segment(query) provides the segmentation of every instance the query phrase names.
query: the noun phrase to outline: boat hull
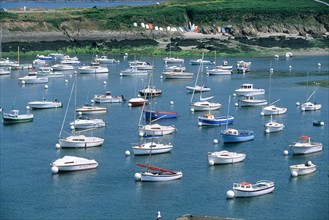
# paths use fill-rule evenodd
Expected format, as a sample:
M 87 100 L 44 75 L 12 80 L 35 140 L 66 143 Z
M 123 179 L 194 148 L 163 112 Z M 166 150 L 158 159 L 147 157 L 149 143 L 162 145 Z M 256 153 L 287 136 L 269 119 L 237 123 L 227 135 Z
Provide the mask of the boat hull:
M 75 136 L 70 136 L 68 137 L 59 139 L 59 143 L 62 148 L 81 148 L 94 147 L 102 145 L 104 141 L 104 139 L 96 137 Z
M 173 148 L 173 145 L 169 144 L 155 144 L 145 143 L 147 144 L 142 144 L 137 146 L 133 146 L 132 148 L 134 153 L 134 155 L 144 155 L 159 154 L 171 152 Z
M 35 101 L 33 102 L 29 102 L 28 104 L 31 108 L 36 109 L 41 109 L 54 108 L 58 108 L 62 107 L 62 103 L 60 102 L 55 102 L 39 101 Z
M 19 123 L 32 122 L 33 120 L 33 114 L 30 114 L 20 115 L 16 117 L 13 117 L 7 114 L 8 113 L 3 113 L 3 123 L 6 124 L 12 124 Z
M 145 118 L 148 119 L 164 119 L 177 118 L 177 114 L 179 113 L 175 112 L 171 112 L 161 111 L 156 111 L 144 110 Z
M 146 125 L 139 128 L 139 135 L 142 136 L 159 136 L 171 134 L 175 132 L 176 131 L 175 127 L 171 126 L 167 126 L 153 125 Z
M 155 173 L 145 172 L 141 172 L 141 181 L 146 182 L 157 182 L 170 181 L 174 180 L 181 179 L 183 175 L 182 172 L 176 172 L 175 174 L 169 173 L 168 174 L 164 173 Z
M 317 168 L 317 166 L 313 164 L 312 165 L 298 164 L 296 165 L 291 165 L 290 167 L 290 171 L 293 176 L 295 172 L 299 175 L 305 175 L 315 172 Z
M 281 107 L 277 107 L 273 105 L 269 106 L 264 107 L 261 113 L 261 115 L 267 116 L 272 115 L 276 115 L 285 114 L 287 110 L 287 108 Z
M 228 143 L 243 142 L 250 141 L 254 139 L 254 133 L 251 131 L 239 131 L 239 134 L 230 134 L 222 131 L 221 134 L 222 138 L 224 143 Z
M 220 152 L 208 153 L 208 160 L 209 164 L 212 160 L 214 164 L 231 164 L 241 162 L 245 159 L 246 155 L 247 154 L 231 152 L 222 151 Z
M 293 154 L 307 154 L 314 153 L 322 151 L 322 144 L 318 144 L 320 145 L 310 146 L 291 146 Z
M 245 191 L 234 189 L 233 189 L 235 197 L 252 197 L 259 196 L 273 192 L 275 188 L 274 185 L 272 186 L 267 188 L 251 191 Z
M 199 125 L 201 123 L 202 126 L 219 126 L 228 124 L 232 124 L 234 120 L 234 117 L 232 116 L 226 117 L 228 116 L 216 117 L 212 119 L 208 119 L 210 118 L 200 116 L 199 118 L 198 116 L 199 121 Z

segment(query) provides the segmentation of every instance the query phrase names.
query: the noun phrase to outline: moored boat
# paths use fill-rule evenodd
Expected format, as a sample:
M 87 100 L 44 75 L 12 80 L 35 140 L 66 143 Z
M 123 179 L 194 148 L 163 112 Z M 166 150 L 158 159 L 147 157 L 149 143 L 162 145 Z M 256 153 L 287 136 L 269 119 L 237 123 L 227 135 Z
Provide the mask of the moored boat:
M 90 137 L 83 135 L 72 135 L 65 138 L 59 138 L 59 144 L 61 148 L 81 148 L 94 147 L 102 145 L 104 143 L 104 139 L 99 137 Z
M 81 129 L 98 128 L 105 127 L 106 125 L 105 121 L 102 119 L 93 119 L 88 117 L 82 116 L 81 116 L 69 124 L 71 125 L 73 129 Z
M 260 88 L 254 88 L 254 85 L 250 83 L 245 83 L 240 86 L 240 88 L 236 89 L 235 92 L 237 96 L 250 96 L 261 95 L 265 94 L 265 90 Z
M 53 173 L 61 172 L 76 171 L 82 170 L 93 169 L 98 167 L 98 164 L 96 160 L 92 159 L 88 159 L 80 157 L 70 156 L 65 156 L 63 157 L 58 159 L 50 163 L 51 169 Z
M 173 145 L 169 143 L 169 144 L 156 143 L 152 141 L 153 142 L 149 142 L 133 146 L 132 147 L 135 156 L 136 155 L 148 155 L 166 153 L 172 151 L 173 147 Z
M 143 181 L 154 182 L 159 182 L 176 180 L 182 178 L 183 174 L 181 171 L 174 171 L 167 169 L 160 168 L 142 164 L 136 164 L 141 167 L 147 168 L 147 171 L 143 172 L 139 172 L 135 173 L 135 180 L 145 182 Z
M 292 144 L 288 145 L 291 147 L 293 154 L 306 154 L 313 153 L 317 152 L 322 151 L 323 146 L 322 143 L 314 142 L 312 142 L 310 137 L 308 136 L 303 135 L 298 137 L 297 141 Z
M 283 123 L 279 123 L 272 120 L 272 115 L 271 118 L 269 122 L 268 122 L 264 125 L 265 129 L 266 134 L 267 133 L 278 132 L 283 130 L 285 126 L 284 125 Z
M 292 176 L 296 177 L 296 176 L 309 174 L 315 172 L 317 168 L 317 166 L 310 161 L 305 162 L 307 163 L 301 164 L 291 165 L 289 166 L 290 170 Z
M 61 102 L 56 99 L 53 101 L 49 101 L 45 100 L 39 101 L 34 101 L 28 102 L 28 106 L 29 106 L 33 109 L 41 109 L 54 108 L 58 108 L 62 107 L 62 102 Z
M 227 128 L 227 129 L 221 131 L 221 135 L 224 143 L 228 143 L 241 142 L 249 141 L 254 139 L 254 132 L 250 130 L 239 130 L 231 128 Z
M 245 159 L 246 155 L 246 154 L 243 153 L 231 152 L 224 150 L 223 151 L 215 152 L 208 152 L 208 161 L 209 165 L 222 164 L 231 164 L 243 161 Z
M 254 184 L 247 182 L 234 183 L 231 191 L 230 189 L 227 193 L 228 198 L 239 197 L 251 197 L 258 196 L 270 193 L 274 191 L 275 187 L 275 185 L 273 181 L 265 180 L 262 180 L 258 181 Z
M 96 103 L 121 103 L 125 101 L 124 97 L 122 96 L 124 95 L 118 96 L 113 96 L 111 92 L 109 91 L 108 91 L 104 94 L 95 95 L 93 99 Z
M 14 110 L 16 109 L 12 110 L 8 113 L 2 113 L 3 121 L 4 124 L 12 124 L 16 123 L 31 122 L 33 121 L 33 114 L 30 113 L 26 114 L 19 114 L 19 110 Z
M 140 137 L 155 136 L 159 136 L 171 134 L 175 132 L 176 130 L 177 129 L 173 126 L 168 126 L 157 124 L 146 124 L 148 125 L 143 125 L 139 126 L 139 135 Z
M 148 104 L 148 100 L 140 97 L 137 97 L 129 99 L 129 104 L 127 104 L 131 107 L 141 106 L 146 105 Z
M 158 111 L 148 110 L 144 110 L 145 118 L 146 119 L 151 119 L 149 120 L 158 119 L 164 119 L 173 118 L 177 118 L 178 112 L 172 111 Z
M 238 105 L 242 107 L 248 107 L 259 106 L 266 105 L 267 104 L 267 100 L 266 99 L 258 98 L 254 96 L 244 96 L 243 98 L 238 100 Z
M 107 108 L 105 107 L 92 106 L 88 105 L 85 105 L 81 107 L 76 109 L 76 112 L 83 114 L 92 114 L 105 113 L 107 112 Z
M 208 113 L 201 116 L 199 116 L 198 119 L 198 125 L 201 126 L 219 126 L 228 124 L 232 124 L 234 120 L 234 117 L 232 116 L 216 116 L 212 115 L 214 114 Z
M 81 66 L 83 67 L 79 67 L 78 70 L 80 74 L 96 74 L 109 73 L 109 69 L 107 67 L 97 66 Z

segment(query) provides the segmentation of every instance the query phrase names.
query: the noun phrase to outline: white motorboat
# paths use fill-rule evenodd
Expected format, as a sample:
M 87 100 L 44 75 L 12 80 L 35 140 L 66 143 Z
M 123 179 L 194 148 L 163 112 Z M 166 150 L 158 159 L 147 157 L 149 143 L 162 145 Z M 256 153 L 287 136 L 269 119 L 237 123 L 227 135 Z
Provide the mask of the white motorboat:
M 311 162 L 312 161 L 307 161 L 306 163 L 302 164 L 298 164 L 289 166 L 291 174 L 291 175 L 295 177 L 296 176 L 309 174 L 315 172 L 317 168 L 318 167 Z
M 88 105 L 85 105 L 81 107 L 76 109 L 76 112 L 83 114 L 94 114 L 105 113 L 107 112 L 107 108 L 105 107 L 92 106 Z
M 105 121 L 101 119 L 93 119 L 88 117 L 82 116 L 81 116 L 69 124 L 74 127 L 72 128 L 75 129 L 81 129 L 98 128 L 105 127 L 106 125 Z
M 231 75 L 232 73 L 233 72 L 229 69 L 223 69 L 217 66 L 216 67 L 212 69 L 208 69 L 207 72 L 208 75 Z
M 270 193 L 274 191 L 275 187 L 275 185 L 273 181 L 263 180 L 259 180 L 261 181 L 258 181 L 254 184 L 247 182 L 234 183 L 233 186 L 232 190 L 228 190 L 227 194 L 229 198 L 238 197 L 251 197 L 258 196 Z
M 30 72 L 28 75 L 23 77 L 19 78 L 19 83 L 22 84 L 37 84 L 48 83 L 48 77 L 41 77 L 37 76 L 36 72 Z
M 182 58 L 177 58 L 169 57 L 165 57 L 167 58 L 163 58 L 163 59 L 166 64 L 179 63 L 184 63 L 184 59 Z
M 211 90 L 211 88 L 203 85 L 203 86 L 196 85 L 194 86 L 186 86 L 187 92 L 195 92 L 193 93 L 198 92 L 206 92 Z
M 52 71 L 67 71 L 74 70 L 74 66 L 69 64 L 56 64 L 50 67 L 54 70 Z
M 190 72 L 184 72 L 186 71 L 180 68 L 177 68 L 170 72 L 163 72 L 162 75 L 163 75 L 165 79 L 192 79 L 194 74 Z
M 141 106 L 146 105 L 148 104 L 148 100 L 141 97 L 137 97 L 129 99 L 129 105 L 130 107 Z
M 154 66 L 147 62 L 143 61 L 133 60 L 135 61 L 130 61 L 129 64 L 130 67 L 134 67 L 138 69 L 139 70 L 147 70 L 149 71 L 154 69 Z
M 245 159 L 246 155 L 246 154 L 243 153 L 231 152 L 224 150 L 223 151 L 215 152 L 208 152 L 208 161 L 209 165 L 220 164 L 231 164 L 243 161 Z
M 283 123 L 279 123 L 272 120 L 272 115 L 271 118 L 269 122 L 268 122 L 264 125 L 265 129 L 266 134 L 267 133 L 278 132 L 283 130 L 285 126 L 284 125 Z
M 33 114 L 29 113 L 25 114 L 19 114 L 19 110 L 14 110 L 16 109 L 12 110 L 8 113 L 2 113 L 3 121 L 4 124 L 6 124 L 21 123 L 26 122 L 32 122 L 34 117 Z
M 171 144 L 165 144 L 152 142 L 148 142 L 146 143 L 133 146 L 132 147 L 135 156 L 136 155 L 146 155 L 159 154 L 164 153 L 171 152 L 173 148 L 173 145 Z
M 160 96 L 162 94 L 162 90 L 160 89 L 156 89 L 155 86 L 148 86 L 143 89 L 139 90 L 139 94 L 143 97 L 151 97 L 149 96 L 155 97 Z
M 288 145 L 291 147 L 293 154 L 306 154 L 313 153 L 317 152 L 322 151 L 323 146 L 322 143 L 315 142 L 311 142 L 311 138 L 308 136 L 299 136 L 297 140 L 297 141 L 292 144 Z
M 175 132 L 176 130 L 177 129 L 173 126 L 165 126 L 158 124 L 146 124 L 148 125 L 143 125 L 139 126 L 139 136 L 143 137 L 150 136 L 159 136 L 171 134 Z
M 193 108 L 193 111 L 207 111 L 216 110 L 221 108 L 221 104 L 218 102 L 210 102 L 204 99 L 200 99 L 200 101 L 194 102 L 193 101 L 190 105 L 192 111 Z M 208 97 L 211 98 L 213 97 Z
M 242 84 L 240 88 L 235 90 L 235 94 L 238 96 L 250 96 L 261 95 L 265 94 L 265 90 L 260 88 L 254 88 L 253 84 L 247 83 L 243 84 Z
M 78 67 L 78 72 L 81 74 L 96 74 L 109 73 L 109 69 L 107 67 L 97 66 L 81 66 L 83 67 Z
M 142 70 L 136 69 L 138 68 L 134 66 L 132 67 L 131 67 L 127 69 L 121 71 L 120 74 L 122 76 L 143 76 L 148 75 L 148 71 L 146 70 Z
M 59 140 L 59 144 L 61 148 L 81 148 L 94 147 L 102 145 L 104 143 L 104 139 L 99 137 L 90 137 L 83 135 L 72 135 L 65 138 L 60 138 Z
M 9 75 L 11 73 L 10 69 L 6 69 L 0 68 L 0 75 Z
M 249 72 L 251 67 L 251 62 L 241 61 L 237 61 L 237 69 L 238 73 L 242 73 L 240 72 L 244 73 Z
M 262 106 L 267 104 L 267 100 L 266 99 L 258 98 L 254 96 L 244 96 L 243 98 L 238 100 L 238 105 L 242 107 L 249 107 L 258 106 Z
M 160 168 L 142 164 L 137 164 L 137 165 L 148 169 L 144 172 L 139 172 L 135 173 L 135 179 L 136 181 L 149 182 L 157 182 L 170 181 L 180 179 L 182 178 L 183 174 L 181 171 L 174 171 L 166 169 Z
M 58 108 L 62 107 L 62 102 L 61 102 L 56 99 L 55 101 L 49 101 L 45 100 L 39 101 L 34 101 L 28 102 L 28 106 L 29 106 L 33 109 L 43 109 L 54 108 Z
M 98 164 L 96 160 L 92 159 L 88 159 L 80 157 L 70 156 L 65 156 L 62 158 L 60 158 L 50 163 L 51 169 L 53 173 L 61 172 L 85 170 L 89 169 L 93 169 L 98 167 Z
M 97 57 L 94 59 L 95 62 L 99 62 L 101 64 L 112 64 L 117 63 L 117 60 L 110 58 L 109 58 L 106 56 L 99 56 L 101 57 L 95 56 Z
M 118 96 L 113 96 L 111 92 L 109 91 L 108 91 L 104 94 L 95 95 L 93 99 L 96 103 L 121 103 L 125 100 L 123 96 L 124 95 Z

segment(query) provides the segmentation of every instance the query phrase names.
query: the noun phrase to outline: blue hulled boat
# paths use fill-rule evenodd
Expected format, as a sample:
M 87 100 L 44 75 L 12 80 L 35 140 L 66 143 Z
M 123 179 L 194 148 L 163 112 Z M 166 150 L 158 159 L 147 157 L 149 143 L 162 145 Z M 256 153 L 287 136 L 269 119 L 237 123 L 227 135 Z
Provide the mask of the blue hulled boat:
M 241 142 L 249 141 L 254 139 L 254 132 L 249 130 L 239 130 L 231 128 L 228 128 L 220 132 L 224 143 L 228 143 Z
M 233 123 L 234 119 L 234 117 L 232 116 L 220 116 L 216 117 L 212 114 L 208 113 L 201 116 L 199 116 L 198 119 L 199 120 L 198 124 L 201 126 L 218 126 L 225 125 Z
M 145 118 L 148 119 L 152 120 L 157 119 L 162 119 L 177 118 L 178 112 L 172 111 L 156 111 L 148 110 L 144 110 Z

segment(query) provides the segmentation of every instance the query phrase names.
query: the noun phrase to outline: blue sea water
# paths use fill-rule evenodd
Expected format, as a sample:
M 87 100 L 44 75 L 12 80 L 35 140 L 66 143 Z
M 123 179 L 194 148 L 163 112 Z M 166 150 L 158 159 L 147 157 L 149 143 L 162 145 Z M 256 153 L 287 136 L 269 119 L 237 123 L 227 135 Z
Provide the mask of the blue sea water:
M 95 6 L 98 7 L 107 7 L 128 6 L 142 6 L 154 4 L 158 2 L 160 3 L 164 1 L 133 1 L 134 0 L 128 1 L 105 1 L 101 2 L 95 1 L 19 1 L 9 2 L 1 0 L 1 6 L 2 8 L 11 9 L 23 8 L 24 6 L 27 8 L 48 8 L 46 9 L 55 8 L 90 8 Z
M 273 68 L 271 91 L 271 101 L 281 99 L 276 105 L 288 107 L 287 113 L 273 118 L 285 124 L 285 129 L 278 133 L 264 134 L 264 125 L 270 117 L 260 117 L 261 107 L 235 107 L 236 98 L 232 96 L 229 111 L 236 118 L 232 127 L 242 129 L 249 129 L 255 131 L 255 139 L 249 142 L 225 145 L 221 142 L 220 131 L 223 127 L 199 127 L 197 116 L 205 112 L 191 112 L 189 105 L 191 95 L 186 92 L 185 86 L 193 85 L 198 71 L 198 66 L 191 66 L 188 61 L 199 57 L 184 58 L 187 71 L 195 72 L 193 80 L 165 80 L 160 77 L 164 66 L 162 57 L 138 57 L 157 66 L 154 72 L 154 85 L 163 90 L 163 96 L 155 98 L 153 107 L 158 110 L 166 110 L 178 111 L 178 118 L 157 121 L 162 124 L 175 125 L 178 131 L 174 134 L 166 136 L 163 140 L 174 144 L 172 153 L 151 156 L 151 165 L 182 171 L 184 176 L 181 180 L 159 183 L 134 182 L 134 174 L 142 170 L 136 163 L 148 163 L 149 156 L 134 156 L 131 149 L 132 144 L 144 141 L 138 135 L 137 127 L 141 111 L 140 107 L 130 108 L 127 102 L 120 104 L 101 104 L 109 109 L 106 114 L 97 116 L 107 121 L 107 127 L 93 131 L 93 135 L 105 137 L 105 143 L 100 147 L 84 149 L 55 149 L 74 78 L 71 73 L 66 73 L 64 78 L 49 79 L 48 90 L 42 85 L 18 85 L 18 78 L 27 74 L 29 71 L 12 71 L 11 76 L 0 76 L 0 105 L 6 112 L 13 108 L 25 113 L 27 102 L 44 98 L 52 100 L 56 98 L 65 103 L 62 109 L 30 110 L 34 115 L 34 122 L 11 125 L 0 125 L 1 141 L 0 152 L 1 172 L 1 219 L 156 219 L 159 210 L 163 219 L 174 219 L 185 214 L 215 216 L 246 219 L 328 219 L 328 112 L 329 89 L 318 87 L 314 100 L 322 104 L 322 109 L 314 112 L 302 112 L 295 102 L 304 102 L 314 89 L 314 85 L 302 86 L 296 83 L 329 78 L 329 65 L 328 56 L 295 56 L 291 58 L 250 58 L 246 57 L 226 58 L 218 56 L 216 60 L 218 64 L 225 59 L 234 67 L 238 60 L 252 61 L 251 73 L 226 76 L 210 76 L 202 74 L 202 82 L 213 90 L 203 96 L 214 95 L 214 101 L 218 101 L 223 105 L 220 110 L 211 112 L 217 115 L 226 115 L 228 110 L 228 97 L 243 83 L 251 83 L 266 90 L 266 98 L 269 91 L 269 69 Z M 134 55 L 125 60 L 120 56 L 108 55 L 121 61 L 117 64 L 109 65 L 110 73 L 97 75 L 78 75 L 77 105 L 88 104 L 95 94 L 100 94 L 110 90 L 113 95 L 124 95 L 127 100 L 135 96 L 137 91 L 147 85 L 148 77 L 120 77 L 120 70 L 127 68 L 129 60 L 134 60 Z M 226 192 L 231 189 L 233 183 L 242 181 L 255 182 L 262 179 L 275 181 L 275 189 L 273 193 L 258 197 L 241 199 L 226 199 Z M 71 155 L 96 159 L 100 165 L 97 169 L 68 173 L 52 174 L 49 163 L 65 155 Z M 289 150 L 288 145 L 301 135 L 309 135 L 315 141 L 324 143 L 323 152 L 301 156 L 284 156 L 283 151 Z M 248 156 L 239 164 L 208 166 L 207 153 L 221 150 L 244 152 Z M 290 176 L 289 165 L 303 163 L 310 160 L 319 167 L 315 173 L 295 178 Z M 70 129 L 68 123 L 73 120 L 73 106 L 71 102 L 67 121 L 64 126 L 66 132 Z M 81 56 L 76 54 L 84 64 L 91 62 L 92 55 Z M 315 128 L 312 124 L 312 120 L 324 120 L 325 126 Z M 21 57 L 21 63 L 32 63 L 33 57 Z M 132 153 L 129 157 L 124 156 L 127 149 Z M 219 144 L 213 144 L 213 139 L 219 139 Z M 213 60 L 214 56 L 205 58 Z

